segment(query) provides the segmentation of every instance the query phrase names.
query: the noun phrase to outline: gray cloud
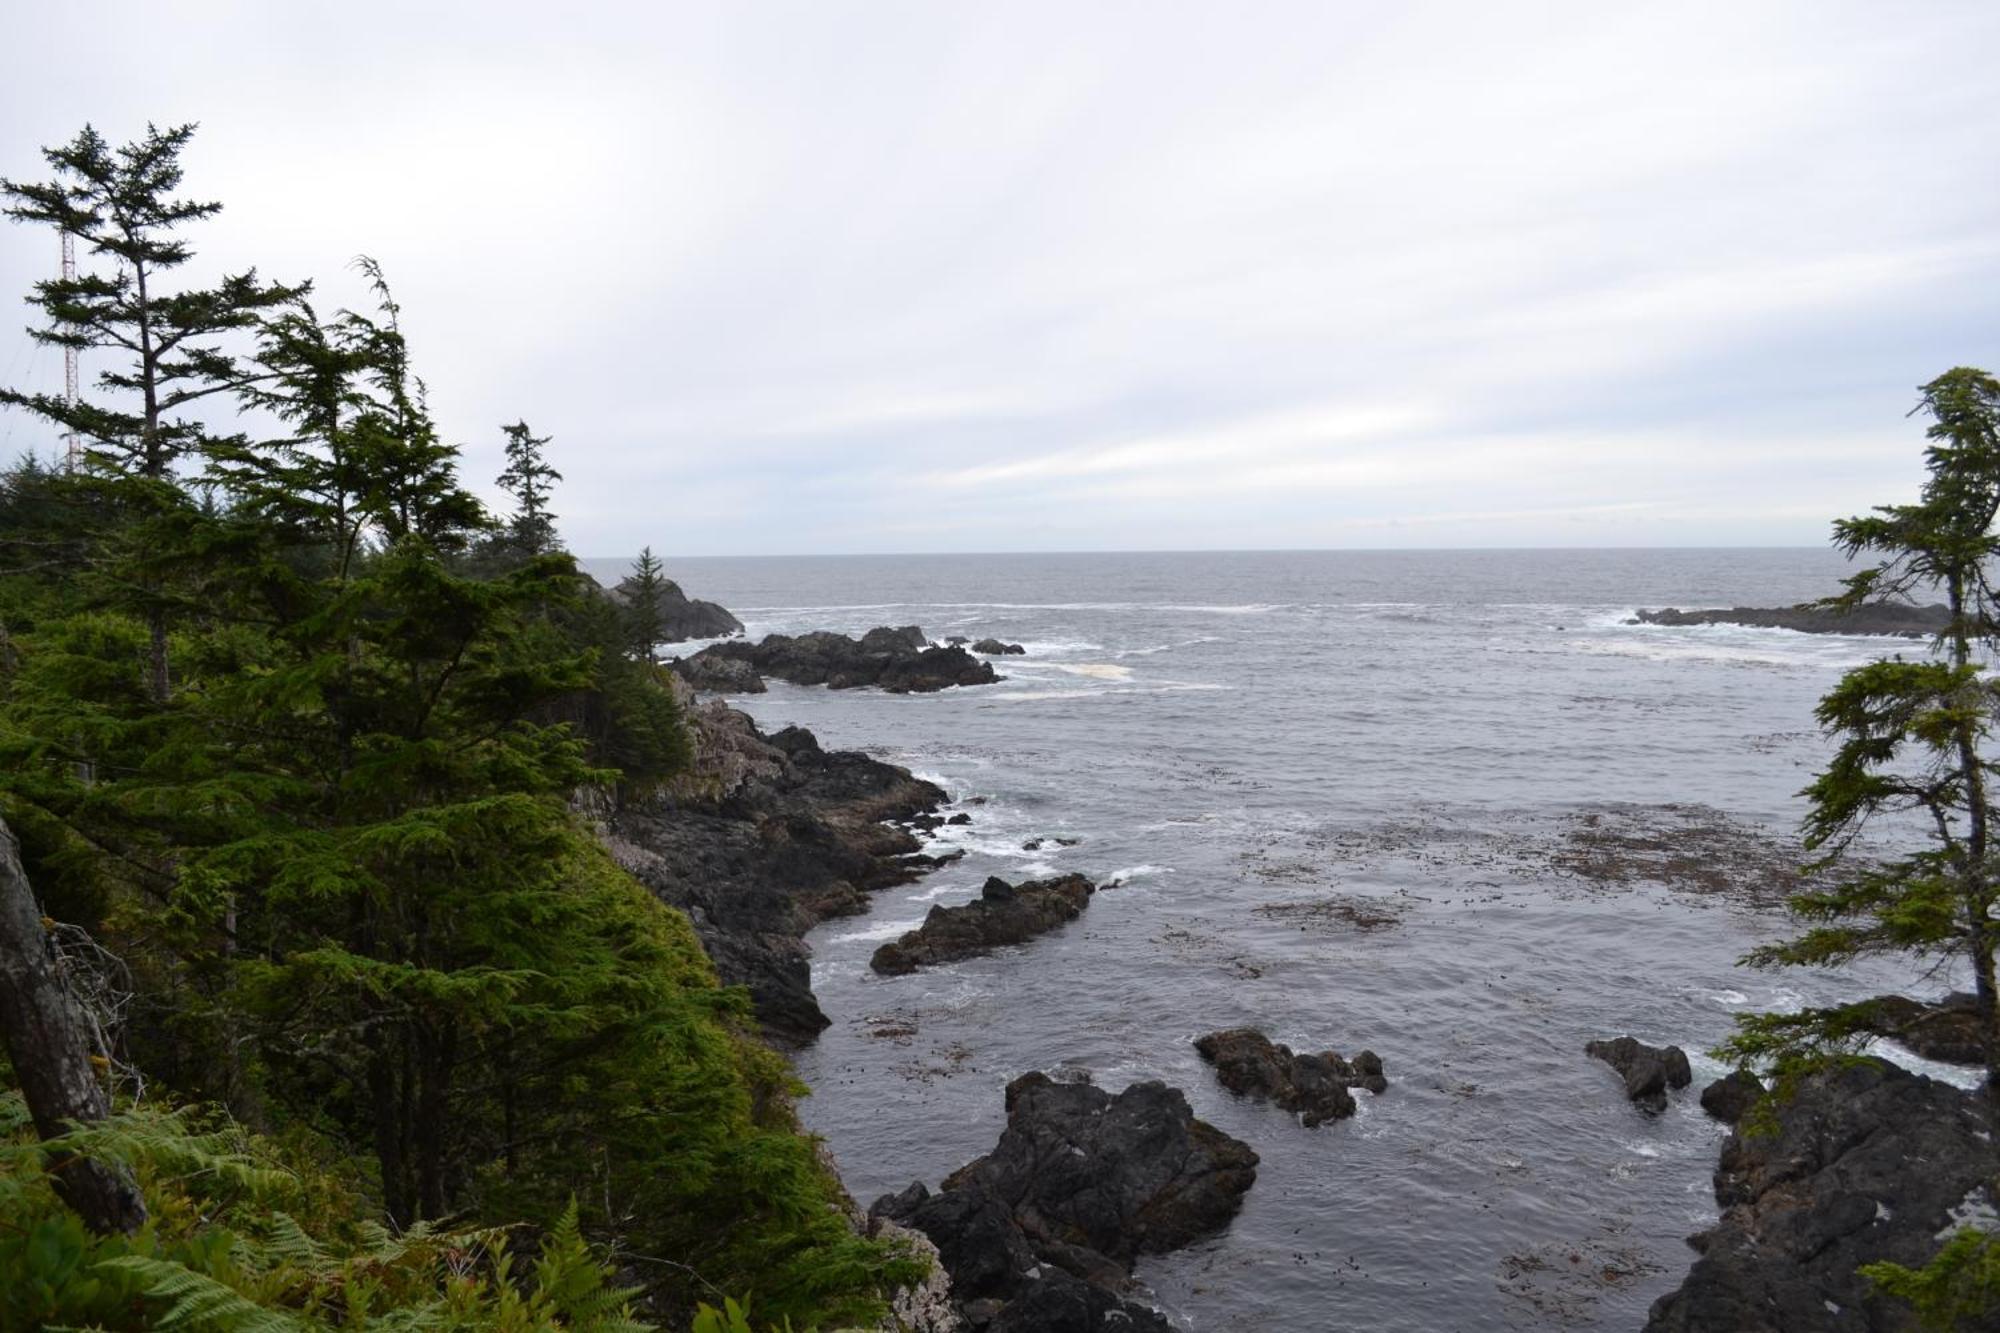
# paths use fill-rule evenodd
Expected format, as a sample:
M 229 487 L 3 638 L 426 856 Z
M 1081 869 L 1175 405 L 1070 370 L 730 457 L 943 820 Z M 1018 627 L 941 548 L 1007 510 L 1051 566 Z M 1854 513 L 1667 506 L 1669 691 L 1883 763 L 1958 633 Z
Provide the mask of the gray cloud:
M 92 120 L 114 138 L 154 121 L 201 120 L 189 187 L 229 205 L 197 238 L 205 265 L 318 277 L 335 297 L 360 300 L 343 262 L 364 250 L 388 265 L 440 412 L 480 477 L 498 470 L 498 423 L 522 416 L 556 436 L 566 532 L 583 551 L 738 552 L 1136 547 L 1820 542 L 1830 517 L 1908 494 L 1918 465 L 1912 386 L 1954 363 L 2000 367 L 2000 177 L 1990 167 L 2000 94 L 1986 67 L 2000 20 L 1991 4 L 1546 5 L 604 5 L 566 14 L 524 5 L 23 7 L 0 63 L 0 174 L 34 175 L 34 150 Z M 52 264 L 54 239 L 18 228 L 0 235 L 0 286 L 18 291 Z M 0 371 L 44 383 L 60 363 L 2 332 Z M 26 447 L 38 428 L 9 418 L 0 445 Z

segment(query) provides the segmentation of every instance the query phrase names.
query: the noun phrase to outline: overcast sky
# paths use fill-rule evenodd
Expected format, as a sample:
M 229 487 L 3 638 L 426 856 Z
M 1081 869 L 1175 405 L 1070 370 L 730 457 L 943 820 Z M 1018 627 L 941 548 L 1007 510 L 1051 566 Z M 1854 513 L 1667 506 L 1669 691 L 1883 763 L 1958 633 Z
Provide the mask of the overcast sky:
M 386 265 L 440 418 L 480 483 L 498 470 L 499 424 L 521 417 L 553 437 L 562 530 L 579 552 L 689 554 L 1362 546 L 1820 544 L 1830 517 L 1909 495 L 1920 465 L 1913 386 L 1957 363 L 2000 368 L 2000 4 L 1129 4 L 208 4 L 9 3 L 0 51 L 0 175 L 42 179 L 37 150 L 91 122 L 116 142 L 158 123 L 198 120 L 187 191 L 227 206 L 190 235 L 207 265 L 317 279 L 332 303 L 360 299 L 346 261 L 364 251 Z M 18 292 L 55 266 L 55 236 L 15 225 L 0 231 L 0 292 Z M 16 332 L 27 309 L 0 330 L 0 372 L 14 385 L 59 387 L 61 360 Z M 47 438 L 12 414 L 0 427 L 8 455 Z

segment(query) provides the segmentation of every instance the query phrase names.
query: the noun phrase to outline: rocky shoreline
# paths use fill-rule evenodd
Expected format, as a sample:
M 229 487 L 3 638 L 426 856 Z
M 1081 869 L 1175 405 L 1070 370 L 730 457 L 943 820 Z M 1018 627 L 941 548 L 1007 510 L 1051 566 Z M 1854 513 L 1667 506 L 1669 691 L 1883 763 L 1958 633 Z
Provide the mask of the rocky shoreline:
M 590 810 L 621 865 L 691 918 L 723 981 L 747 987 L 767 1038 L 784 1046 L 811 1042 L 830 1023 L 812 992 L 806 932 L 823 919 L 866 911 L 871 893 L 924 876 L 946 859 L 926 855 L 920 835 L 973 816 L 945 813 L 946 792 L 905 770 L 858 753 L 827 751 L 802 727 L 764 734 L 748 716 L 694 690 L 762 690 L 764 674 L 837 688 L 937 689 L 997 676 L 960 646 L 932 647 L 915 626 L 845 635 L 772 636 L 760 644 L 718 644 L 674 666 L 697 754 L 693 773 L 662 792 Z M 2000 1167 L 1987 1101 L 1874 1059 L 1816 1074 L 1783 1098 L 1743 1072 L 1713 1081 L 1699 1096 L 1703 1110 L 1732 1127 L 1713 1181 L 1722 1219 L 1690 1241 L 1698 1256 L 1679 1287 L 1653 1304 L 1648 1332 L 1915 1328 L 1908 1306 L 1877 1293 L 1855 1270 L 1880 1259 L 1921 1266 L 1958 1221 L 1991 1214 Z M 1141 1082 L 1117 1093 L 1033 1071 L 1007 1084 L 1007 1127 L 993 1150 L 931 1188 L 921 1183 L 877 1201 L 857 1226 L 900 1234 L 939 1263 L 940 1277 L 898 1298 L 902 1329 L 991 1333 L 1173 1327 L 1135 1288 L 1131 1267 L 1138 1255 L 1172 1250 L 1227 1226 L 1256 1177 L 1257 1151 L 1195 1118 L 1178 1088 Z M 990 878 L 969 904 L 933 908 L 921 927 L 877 949 L 872 968 L 891 977 L 1028 942 L 1081 917 L 1099 886 L 1074 875 L 1018 884 Z M 1386 1091 L 1379 1056 L 1300 1055 L 1253 1028 L 1207 1033 L 1195 1045 L 1226 1090 L 1275 1105 L 1307 1129 L 1354 1114 L 1354 1090 Z M 1983 1057 L 1968 996 L 1927 1003 L 1887 995 L 1872 1002 L 1870 1027 L 1930 1059 L 1976 1063 Z M 1656 1115 L 1691 1078 L 1685 1053 L 1626 1037 L 1591 1043 L 1585 1053 L 1611 1066 L 1633 1106 Z M 1780 623 L 1790 612 L 1705 612 L 1668 623 Z M 1881 620 L 1807 632 L 1928 633 Z
M 1653 1305 L 1646 1333 L 1816 1333 L 1820 1330 L 1914 1331 L 1919 1325 L 1910 1307 L 1875 1290 L 1859 1268 L 1883 1260 L 1920 1268 L 1957 1226 L 1993 1216 L 1993 1185 L 2000 1172 L 1993 1108 L 1987 1099 L 1873 1059 L 1853 1061 L 1809 1078 L 1789 1096 L 1773 1097 L 1769 1122 L 1737 1129 L 1724 1143 L 1714 1181 L 1715 1197 L 1725 1211 L 1716 1226 L 1689 1239 L 1699 1256 L 1682 1285 Z M 1958 1324 L 1958 1328 L 2000 1328 L 2000 1315 Z
M 765 1033 L 782 1044 L 811 1041 L 829 1022 L 812 992 L 805 933 L 823 919 L 865 911 L 870 892 L 913 881 L 942 862 L 926 855 L 912 825 L 946 803 L 946 792 L 902 769 L 856 752 L 824 751 L 810 732 L 793 726 L 765 736 L 748 716 L 717 701 L 697 705 L 688 689 L 681 700 L 697 751 L 692 773 L 662 791 L 591 809 L 616 860 L 664 901 L 688 914 L 722 981 L 747 987 Z
M 1837 610 L 1810 603 L 1786 608 L 1737 608 L 1684 611 L 1676 608 L 1638 611 L 1627 623 L 1675 627 L 1709 625 L 1729 625 L 1781 629 L 1817 634 L 1880 635 L 1922 639 L 1939 633 L 1948 621 L 1948 608 L 1941 605 L 1918 606 L 1904 603 L 1873 602 L 1847 610 Z

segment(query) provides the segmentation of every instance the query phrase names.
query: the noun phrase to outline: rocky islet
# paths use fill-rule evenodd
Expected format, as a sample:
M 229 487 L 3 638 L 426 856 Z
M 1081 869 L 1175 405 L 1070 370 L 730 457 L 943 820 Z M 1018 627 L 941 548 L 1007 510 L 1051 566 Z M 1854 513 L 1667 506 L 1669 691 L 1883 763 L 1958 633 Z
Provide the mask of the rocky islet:
M 798 635 L 772 634 L 755 644 L 725 640 L 673 663 L 673 669 L 696 688 L 718 692 L 763 692 L 765 676 L 800 685 L 823 685 L 832 689 L 878 688 L 890 693 L 928 693 L 954 687 L 997 683 L 1001 679 L 991 665 L 956 645 L 932 645 L 919 626 L 873 628 L 858 638 L 825 630 Z

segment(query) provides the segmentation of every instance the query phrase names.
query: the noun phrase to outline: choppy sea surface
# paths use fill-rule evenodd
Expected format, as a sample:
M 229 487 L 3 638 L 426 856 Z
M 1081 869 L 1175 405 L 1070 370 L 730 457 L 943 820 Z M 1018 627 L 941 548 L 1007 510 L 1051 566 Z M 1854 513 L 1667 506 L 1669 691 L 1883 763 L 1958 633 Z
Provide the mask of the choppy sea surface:
M 1763 549 L 1040 555 L 679 560 L 668 568 L 690 593 L 729 605 L 753 634 L 918 623 L 927 633 L 1016 640 L 1028 653 L 996 661 L 1004 683 L 919 697 L 786 686 L 735 701 L 768 727 L 805 724 L 830 747 L 861 748 L 938 780 L 973 818 L 937 837 L 965 859 L 812 934 L 815 988 L 834 1025 L 796 1063 L 814 1093 L 802 1106 L 858 1199 L 940 1177 L 991 1147 L 1003 1126 L 1002 1087 L 1025 1070 L 1084 1071 L 1108 1089 L 1155 1077 L 1183 1088 L 1196 1111 L 1261 1153 L 1259 1179 L 1227 1232 L 1138 1269 L 1157 1302 L 1189 1330 L 1634 1328 L 1694 1258 L 1683 1239 L 1715 1219 L 1710 1180 L 1722 1131 L 1695 1104 L 1733 1014 L 1897 990 L 1932 996 L 1952 980 L 1885 963 L 1843 972 L 1750 972 L 1736 962 L 1786 927 L 1773 899 L 1795 861 L 1801 790 L 1827 752 L 1811 708 L 1844 669 L 1917 644 L 1726 627 L 1660 628 L 1626 624 L 1635 607 L 1783 605 L 1833 592 L 1845 566 L 1831 551 Z M 871 974 L 868 955 L 940 903 L 968 901 L 991 873 L 1013 880 L 1074 870 L 1107 882 L 1081 921 L 1017 950 L 899 978 Z M 1221 1090 L 1190 1044 L 1200 1032 L 1247 1023 L 1299 1048 L 1380 1053 L 1392 1087 L 1349 1120 L 1315 1128 Z M 1697 1082 L 1656 1119 L 1634 1109 L 1584 1042 L 1626 1033 L 1689 1050 Z

